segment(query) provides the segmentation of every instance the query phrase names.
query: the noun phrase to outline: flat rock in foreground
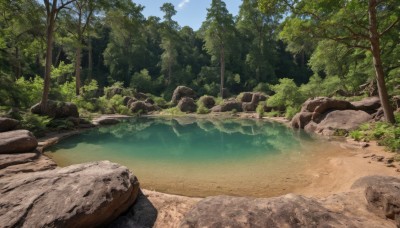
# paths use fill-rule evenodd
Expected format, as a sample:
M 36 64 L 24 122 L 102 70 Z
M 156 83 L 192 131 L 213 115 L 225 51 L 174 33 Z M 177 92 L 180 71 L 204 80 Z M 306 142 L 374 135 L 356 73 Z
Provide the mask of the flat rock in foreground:
M 36 151 L 31 153 L 9 154 L 0 154 L 0 178 L 10 177 L 17 174 L 35 172 L 49 170 L 54 169 L 57 167 L 56 163 L 49 158 Z M 0 188 L 3 187 L 1 184 Z
M 38 144 L 37 140 L 33 135 L 32 133 L 27 130 L 14 130 L 16 131 L 11 131 L 0 133 L 0 154 L 7 154 L 18 153 L 31 152 L 36 149 L 36 148 Z
M 291 194 L 280 197 L 262 199 L 242 197 L 233 197 L 225 196 L 209 197 L 201 201 L 186 215 L 181 224 L 181 227 L 275 227 L 358 227 L 356 223 L 351 219 L 346 216 L 328 210 L 315 200 L 301 196 Z
M 24 174 L 20 174 L 7 178 L 0 178 L 0 224 L 4 227 L 92 227 L 104 225 L 109 223 L 132 205 L 136 198 L 139 190 L 139 184 L 135 176 L 133 176 L 127 168 L 107 161 L 102 161 L 70 166 L 53 170 Z

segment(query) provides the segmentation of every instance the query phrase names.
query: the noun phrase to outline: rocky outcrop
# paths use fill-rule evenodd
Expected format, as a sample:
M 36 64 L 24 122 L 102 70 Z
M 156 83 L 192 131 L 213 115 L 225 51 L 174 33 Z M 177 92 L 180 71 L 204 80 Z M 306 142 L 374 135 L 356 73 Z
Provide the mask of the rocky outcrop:
M 0 133 L 0 154 L 9 154 L 18 153 L 31 152 L 36 149 L 38 143 L 36 139 L 31 132 L 30 132 L 26 130 L 14 130 L 16 131 L 11 131 Z
M 244 102 L 242 103 L 242 107 L 243 111 L 248 112 L 254 112 L 256 109 L 260 101 L 264 101 L 268 98 L 266 96 L 260 93 L 251 93 L 252 96 L 250 102 Z M 242 98 L 243 101 L 244 96 L 246 98 L 244 94 Z M 245 93 L 246 95 L 247 96 L 248 93 Z
M 185 86 L 179 86 L 174 90 L 173 95 L 171 101 L 171 102 L 173 105 L 177 105 L 181 98 L 186 97 L 193 98 L 193 100 L 196 96 L 195 92 L 190 88 Z
M 209 197 L 201 201 L 190 211 L 186 215 L 180 227 L 273 227 L 357 227 L 351 218 L 339 213 L 332 212 L 324 207 L 318 202 L 312 199 L 296 195 L 290 194 L 285 196 L 266 199 L 262 199 L 239 197 L 220 196 L 214 197 Z
M 34 114 L 43 115 L 48 116 L 54 118 L 60 118 L 75 117 L 79 117 L 78 107 L 74 104 L 69 102 L 61 102 L 49 100 L 47 104 L 47 110 L 44 114 L 43 112 L 42 114 L 40 102 L 32 107 L 31 108 L 31 112 Z
M 309 132 L 313 132 L 324 135 L 331 135 L 347 133 L 348 131 L 356 129 L 362 124 L 381 117 L 379 117 L 380 103 L 379 98 L 375 97 L 367 98 L 361 101 L 351 103 L 347 101 L 336 100 L 331 98 L 321 97 L 307 100 L 302 106 L 301 112 L 296 114 L 292 119 L 291 125 L 295 128 L 302 128 Z
M 2 226 L 7 227 L 94 227 L 107 225 L 123 212 L 127 210 L 134 202 L 138 194 L 139 188 L 139 184 L 135 176 L 131 174 L 127 168 L 107 161 L 102 161 L 70 166 L 53 170 L 18 175 L 11 178 L 0 178 L 0 192 L 1 196 L 0 201 L 0 219 Z
M 196 112 L 197 108 L 197 106 L 193 99 L 188 97 L 183 97 L 179 102 L 177 106 L 180 111 L 183 112 L 189 113 Z
M 9 154 L 0 154 L 0 178 L 10 177 L 17 174 L 24 173 L 29 173 L 48 170 L 54 169 L 57 167 L 56 163 L 49 158 L 43 155 L 39 152 L 33 152 L 31 153 Z
M 352 102 L 351 103 L 353 107 L 354 105 L 354 110 L 361 110 L 366 112 L 370 114 L 376 113 L 379 108 L 381 107 L 381 103 L 379 97 L 369 97 L 360 101 Z
M 10 131 L 16 129 L 16 128 L 19 124 L 19 121 L 14 119 L 8 118 L 6 118 L 0 117 L 0 132 Z
M 146 94 L 138 92 L 137 91 L 134 95 L 134 98 L 138 100 L 146 100 L 148 97 Z
M 337 110 L 328 113 L 323 119 L 320 123 L 318 123 L 315 131 L 320 134 L 329 136 L 334 135 L 339 131 L 346 132 L 357 129 L 360 125 L 369 121 L 372 120 L 372 116 L 367 113 L 363 111 L 345 110 Z
M 160 110 L 161 109 L 157 106 L 150 103 L 149 103 L 142 101 L 135 101 L 130 104 L 129 109 L 132 111 L 130 112 L 136 113 L 147 114 L 147 113 Z
M 242 110 L 242 102 L 240 102 L 234 99 L 229 99 L 231 100 L 224 100 L 224 102 L 220 105 L 215 106 L 210 110 L 213 112 L 226 112 L 236 110 L 237 112 L 241 112 Z
M 107 90 L 105 94 L 107 99 L 111 99 L 113 96 L 118 95 L 122 95 L 123 91 L 123 89 L 122 88 L 114 87 L 112 88 L 111 88 L 108 90 Z
M 215 106 L 215 101 L 214 97 L 210 96 L 202 96 L 199 100 L 200 103 L 205 107 L 209 109 L 210 109 Z

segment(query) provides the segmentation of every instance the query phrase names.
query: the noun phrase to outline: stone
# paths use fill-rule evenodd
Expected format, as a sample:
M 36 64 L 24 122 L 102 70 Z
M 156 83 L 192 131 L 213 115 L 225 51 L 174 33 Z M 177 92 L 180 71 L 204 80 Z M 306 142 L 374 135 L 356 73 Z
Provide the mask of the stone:
M 245 92 L 241 93 L 238 97 L 238 100 L 242 102 L 251 102 L 251 101 L 253 97 L 253 93 L 251 92 Z
M 37 148 L 38 142 L 37 140 L 30 131 L 26 130 L 14 130 L 16 131 L 11 131 L 0 133 L 0 154 L 9 154 L 18 153 L 31 152 Z
M 191 88 L 184 86 L 179 86 L 174 90 L 173 95 L 171 101 L 172 105 L 177 105 L 181 98 L 185 97 L 189 97 L 194 99 L 196 98 L 196 94 L 195 93 Z
M 190 210 L 182 221 L 181 226 L 185 228 L 198 227 L 357 227 L 352 218 L 347 217 L 341 213 L 336 213 L 329 210 L 316 201 L 312 199 L 296 195 L 290 194 L 284 196 L 266 199 L 258 198 L 236 197 L 222 196 L 208 197 L 201 201 Z
M 240 102 L 234 99 L 230 99 L 232 100 L 224 100 L 224 102 L 220 105 L 216 106 L 211 109 L 212 112 L 226 112 L 236 110 L 237 112 L 241 112 L 243 110 L 242 107 L 242 102 Z
M 304 129 L 307 124 L 311 121 L 313 113 L 305 111 L 306 112 L 300 112 L 295 115 L 292 119 L 291 121 L 291 125 L 293 128 L 297 128 Z
M 214 97 L 210 96 L 202 96 L 199 100 L 200 103 L 204 105 L 203 106 L 209 109 L 210 109 L 215 106 L 215 101 Z
M 92 227 L 105 226 L 110 223 L 129 208 L 134 202 L 138 194 L 139 188 L 139 183 L 135 176 L 125 167 L 117 164 L 106 161 L 75 165 L 51 170 L 25 174 L 20 174 L 16 177 L 4 178 L 0 178 L 0 216 L 1 226 L 6 227 Z
M 46 156 L 42 155 L 40 152 L 36 151 L 31 153 L 7 154 L 0 154 L 0 178 L 10 177 L 14 175 L 22 173 L 26 174 L 26 173 L 42 171 L 55 169 L 58 165 L 56 163 Z
M 155 104 L 154 100 L 150 98 L 148 98 L 145 100 L 145 104 L 146 103 L 153 105 Z
M 358 180 L 353 184 L 352 188 L 365 187 L 365 197 L 367 201 L 369 209 L 376 214 L 384 218 L 391 219 L 395 221 L 397 227 L 400 227 L 400 179 L 395 177 L 375 176 L 368 176 Z
M 119 119 L 115 118 L 105 117 L 107 118 L 100 118 L 96 120 L 96 123 L 99 125 L 113 125 L 117 124 L 121 122 Z
M 379 97 L 369 97 L 360 101 L 352 102 L 350 103 L 354 106 L 354 110 L 361 110 L 366 112 L 370 114 L 374 113 L 381 107 L 381 103 Z
M 329 136 L 330 135 L 335 135 L 337 131 L 349 132 L 349 131 L 357 129 L 360 125 L 371 120 L 372 120 L 372 116 L 367 113 L 363 111 L 347 110 L 337 110 L 328 113 L 323 119 L 320 123 L 318 123 L 316 131 L 321 134 Z
M 196 112 L 197 108 L 197 106 L 193 99 L 194 98 L 184 97 L 179 102 L 177 106 L 180 111 L 188 113 Z
M 148 108 L 145 102 L 143 101 L 137 101 L 132 103 L 131 103 L 129 107 L 131 111 L 131 112 L 136 113 L 146 114 L 148 112 Z
M 319 97 L 315 98 L 311 98 L 306 101 L 302 106 L 301 112 L 305 112 L 305 111 L 314 113 L 312 118 L 315 122 L 319 116 L 327 111 L 336 110 L 343 110 L 352 109 L 354 108 L 352 104 L 351 103 L 347 101 L 339 100 L 334 99 L 325 97 Z
M 43 115 L 48 116 L 54 118 L 60 118 L 75 117 L 79 117 L 78 107 L 74 104 L 69 102 L 60 102 L 56 101 L 48 100 L 47 107 L 47 111 L 44 113 L 42 113 L 40 103 L 37 104 L 31 107 L 31 112 L 34 114 Z
M 0 132 L 4 132 L 8 131 L 15 130 L 19 124 L 19 121 L 14 119 L 8 118 L 0 117 Z
M 139 101 L 138 100 L 134 98 L 133 98 L 129 100 L 128 101 L 126 105 L 128 107 L 130 107 L 132 103 Z
M 123 103 L 122 101 L 123 105 L 128 106 L 128 102 L 134 99 L 135 98 L 133 98 L 129 96 L 124 96 L 123 99 Z

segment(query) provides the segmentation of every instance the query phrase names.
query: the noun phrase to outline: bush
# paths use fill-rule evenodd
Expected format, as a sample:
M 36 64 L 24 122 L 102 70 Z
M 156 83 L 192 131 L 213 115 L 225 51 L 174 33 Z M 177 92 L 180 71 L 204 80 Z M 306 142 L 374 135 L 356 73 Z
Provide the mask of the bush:
M 286 108 L 285 117 L 286 118 L 289 120 L 291 120 L 300 110 L 300 106 L 296 107 L 295 107 L 290 106 Z
M 24 106 L 29 107 L 30 107 L 37 103 L 41 100 L 41 98 L 43 91 L 43 80 L 41 77 L 37 76 L 35 78 L 31 79 L 25 79 L 21 77 L 16 82 L 16 87 L 19 92 L 19 96 L 20 100 Z
M 75 125 L 74 124 L 73 122 L 67 119 L 53 119 L 46 125 L 49 129 L 50 128 L 58 130 L 68 130 L 73 129 Z
M 130 86 L 136 90 L 139 90 L 147 92 L 153 92 L 153 84 L 151 76 L 149 75 L 149 71 L 146 69 L 144 69 L 139 72 L 134 73 L 134 74 L 132 77 Z
M 358 130 L 355 130 L 350 132 L 350 137 L 354 139 L 356 141 L 360 141 L 362 140 L 364 135 L 362 131 Z
M 257 87 L 256 85 L 253 89 L 253 92 L 260 92 L 268 94 L 270 94 L 271 91 L 270 88 L 267 83 L 261 83 L 263 82 L 259 83 L 258 82 Z
M 198 102 L 197 114 L 206 114 L 210 113 L 210 110 L 204 106 L 201 102 Z
M 268 106 L 273 107 L 300 107 L 300 106 L 306 99 L 301 94 L 299 89 L 293 80 L 293 79 L 284 78 L 279 80 L 280 84 L 270 86 L 271 88 L 275 93 L 274 95 L 269 98 L 267 102 Z
M 183 115 L 186 113 L 181 112 L 178 107 L 171 107 L 173 108 L 166 109 L 161 112 L 161 114 L 172 115 Z
M 52 119 L 46 116 L 40 116 L 29 112 L 22 115 L 22 117 L 21 124 L 23 129 L 26 129 L 32 132 L 35 136 L 39 137 L 44 135 L 44 133 L 46 130 L 48 125 Z
M 256 110 L 256 111 L 260 118 L 262 118 L 264 116 L 265 110 L 264 112 L 265 104 L 262 102 L 260 102 L 257 107 Z
M 126 107 L 123 103 L 123 96 L 119 95 L 115 95 L 110 99 L 108 100 L 105 96 L 101 97 L 98 99 L 100 111 L 104 114 L 117 114 L 128 115 L 132 114 L 128 107 Z

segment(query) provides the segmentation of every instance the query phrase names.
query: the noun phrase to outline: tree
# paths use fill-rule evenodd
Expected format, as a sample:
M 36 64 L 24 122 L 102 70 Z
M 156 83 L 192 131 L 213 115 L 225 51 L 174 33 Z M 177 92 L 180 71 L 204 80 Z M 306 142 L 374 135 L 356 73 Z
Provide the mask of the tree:
M 379 94 L 386 120 L 391 123 L 395 122 L 393 111 L 389 101 L 385 80 L 384 64 L 382 61 L 382 53 L 386 52 L 385 48 L 393 48 L 393 46 L 382 45 L 382 42 L 389 43 L 385 40 L 390 40 L 394 33 L 398 36 L 396 32 L 400 22 L 400 2 L 396 0 L 370 0 L 360 1 L 356 0 L 344 1 L 338 1 L 334 0 L 322 1 L 304 0 L 300 1 L 290 0 L 263 0 L 260 7 L 265 10 L 272 8 L 285 8 L 291 12 L 291 16 L 287 18 L 285 25 L 290 27 L 297 31 L 302 31 L 303 34 L 309 34 L 312 39 L 317 41 L 324 40 L 332 40 L 345 45 L 351 48 L 355 48 L 367 50 L 372 54 L 373 65 Z
M 161 42 L 160 46 L 163 50 L 161 57 L 161 70 L 167 73 L 168 77 L 167 84 L 168 86 L 171 82 L 172 70 L 173 66 L 177 64 L 177 58 L 178 54 L 177 53 L 176 46 L 178 42 L 177 40 L 178 36 L 177 31 L 179 27 L 178 23 L 171 18 L 176 14 L 176 11 L 171 3 L 164 3 L 160 8 L 164 13 L 164 22 L 162 23 L 161 38 Z
M 207 52 L 214 58 L 219 59 L 220 69 L 220 94 L 223 99 L 224 80 L 225 67 L 227 56 L 231 50 L 230 49 L 231 45 L 230 41 L 232 41 L 234 34 L 235 29 L 234 24 L 233 17 L 226 8 L 226 4 L 221 0 L 212 0 L 211 7 L 207 9 L 207 15 L 206 20 L 203 24 L 201 29 L 205 31 L 204 38 L 205 43 L 204 47 Z
M 70 0 L 66 1 L 62 0 L 58 1 L 59 0 L 44 0 L 46 11 L 46 60 L 45 71 L 44 84 L 43 93 L 41 101 L 41 109 L 42 113 L 46 113 L 47 109 L 47 105 L 48 97 L 50 90 L 50 86 L 52 59 L 54 28 L 55 30 L 57 16 L 59 12 L 72 3 L 77 0 Z

